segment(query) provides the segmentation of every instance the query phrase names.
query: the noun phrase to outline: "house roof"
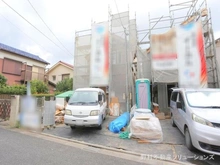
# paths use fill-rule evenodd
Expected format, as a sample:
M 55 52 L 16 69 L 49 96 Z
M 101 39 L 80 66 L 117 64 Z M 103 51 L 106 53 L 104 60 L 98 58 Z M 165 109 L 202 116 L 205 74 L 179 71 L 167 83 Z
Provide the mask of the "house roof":
M 64 65 L 66 65 L 71 68 L 73 69 L 75 67 L 73 65 L 66 63 L 62 61 L 58 61 Z
M 49 63 L 38 56 L 36 55 L 34 55 L 30 53 L 14 48 L 4 44 L 0 43 L 0 49 L 2 49 L 2 50 L 10 52 L 24 57 L 34 60 L 47 64 L 49 64 Z
M 62 61 L 60 61 L 58 62 L 50 68 L 49 69 L 47 72 L 48 73 L 58 66 L 58 65 L 62 65 L 71 69 L 75 68 L 74 67 L 73 65 L 66 63 Z

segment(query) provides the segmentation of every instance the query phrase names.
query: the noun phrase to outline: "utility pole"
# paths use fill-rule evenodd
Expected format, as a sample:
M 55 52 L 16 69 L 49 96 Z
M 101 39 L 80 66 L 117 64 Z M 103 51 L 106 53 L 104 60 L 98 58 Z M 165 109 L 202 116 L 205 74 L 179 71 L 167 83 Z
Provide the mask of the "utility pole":
M 124 26 L 125 39 L 125 43 L 126 55 L 125 53 L 126 57 L 126 108 L 128 113 L 130 109 L 129 105 L 130 105 L 129 101 L 130 103 L 129 98 L 130 100 L 129 89 L 128 74 L 128 54 L 127 47 L 128 49 L 127 42 L 127 37 L 128 35 L 126 31 L 126 29 Z

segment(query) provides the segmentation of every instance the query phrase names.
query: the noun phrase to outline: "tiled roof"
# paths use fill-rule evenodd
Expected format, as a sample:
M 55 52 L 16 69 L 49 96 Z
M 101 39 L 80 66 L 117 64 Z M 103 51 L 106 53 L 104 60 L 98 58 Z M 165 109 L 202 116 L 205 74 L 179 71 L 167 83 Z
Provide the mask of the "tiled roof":
M 66 63 L 62 61 L 59 61 L 59 62 L 72 68 L 75 67 L 73 65 Z
M 36 55 L 30 54 L 32 53 L 25 52 L 21 50 L 8 46 L 1 43 L 0 44 L 0 49 L 13 53 L 14 53 L 21 56 L 35 60 L 46 64 L 50 64 L 49 63 L 38 56 Z
M 72 65 L 62 61 L 58 61 L 57 63 L 52 66 L 52 67 L 47 70 L 47 73 L 51 72 L 53 69 L 60 65 L 62 65 L 69 68 L 73 69 L 75 67 Z

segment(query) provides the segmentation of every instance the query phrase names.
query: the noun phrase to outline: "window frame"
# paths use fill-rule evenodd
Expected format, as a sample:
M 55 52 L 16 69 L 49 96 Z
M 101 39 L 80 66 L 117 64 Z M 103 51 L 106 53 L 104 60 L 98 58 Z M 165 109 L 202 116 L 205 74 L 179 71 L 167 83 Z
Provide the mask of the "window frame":
M 56 75 L 52 75 L 52 80 L 55 81 L 56 81 Z
M 22 69 L 23 63 L 20 61 L 15 60 L 8 58 L 4 58 L 3 61 L 2 69 L 2 73 L 7 74 L 19 76 L 23 75 L 22 74 Z M 20 72 L 18 72 L 19 70 L 19 68 L 13 68 L 15 69 L 14 72 L 7 71 L 5 67 L 5 65 L 8 65 L 4 63 L 7 61 L 14 62 L 18 64 L 20 64 Z
M 71 78 L 70 77 L 70 73 L 68 73 L 66 74 L 62 74 L 62 80 L 67 79 Z M 68 78 L 64 78 L 64 76 L 67 76 L 68 75 Z
M 176 102 L 177 102 L 177 97 L 179 92 L 177 91 L 173 91 L 171 95 L 171 96 L 170 100 Z M 173 100 L 173 97 L 175 97 L 175 100 Z M 176 94 L 176 96 L 173 95 Z

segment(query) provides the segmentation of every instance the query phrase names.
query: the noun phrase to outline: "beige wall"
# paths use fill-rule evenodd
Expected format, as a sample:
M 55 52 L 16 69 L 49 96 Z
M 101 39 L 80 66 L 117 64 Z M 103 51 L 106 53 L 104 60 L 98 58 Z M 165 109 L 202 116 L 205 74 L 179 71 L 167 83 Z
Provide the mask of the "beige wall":
M 48 75 L 49 77 L 49 81 L 50 81 L 56 84 L 58 82 L 62 80 L 62 75 L 65 74 L 70 74 L 70 78 L 73 78 L 73 69 L 71 69 L 68 67 L 62 66 L 64 65 L 58 64 L 60 65 L 56 66 L 53 70 L 49 71 Z M 56 76 L 56 80 L 54 82 L 53 80 L 53 76 Z
M 18 55 L 14 54 L 9 52 L 3 51 L 0 50 L 0 58 L 2 58 L 3 60 L 4 57 L 18 61 L 25 62 L 27 62 L 27 65 L 34 66 L 34 65 L 36 66 L 45 68 L 45 64 L 31 59 Z

